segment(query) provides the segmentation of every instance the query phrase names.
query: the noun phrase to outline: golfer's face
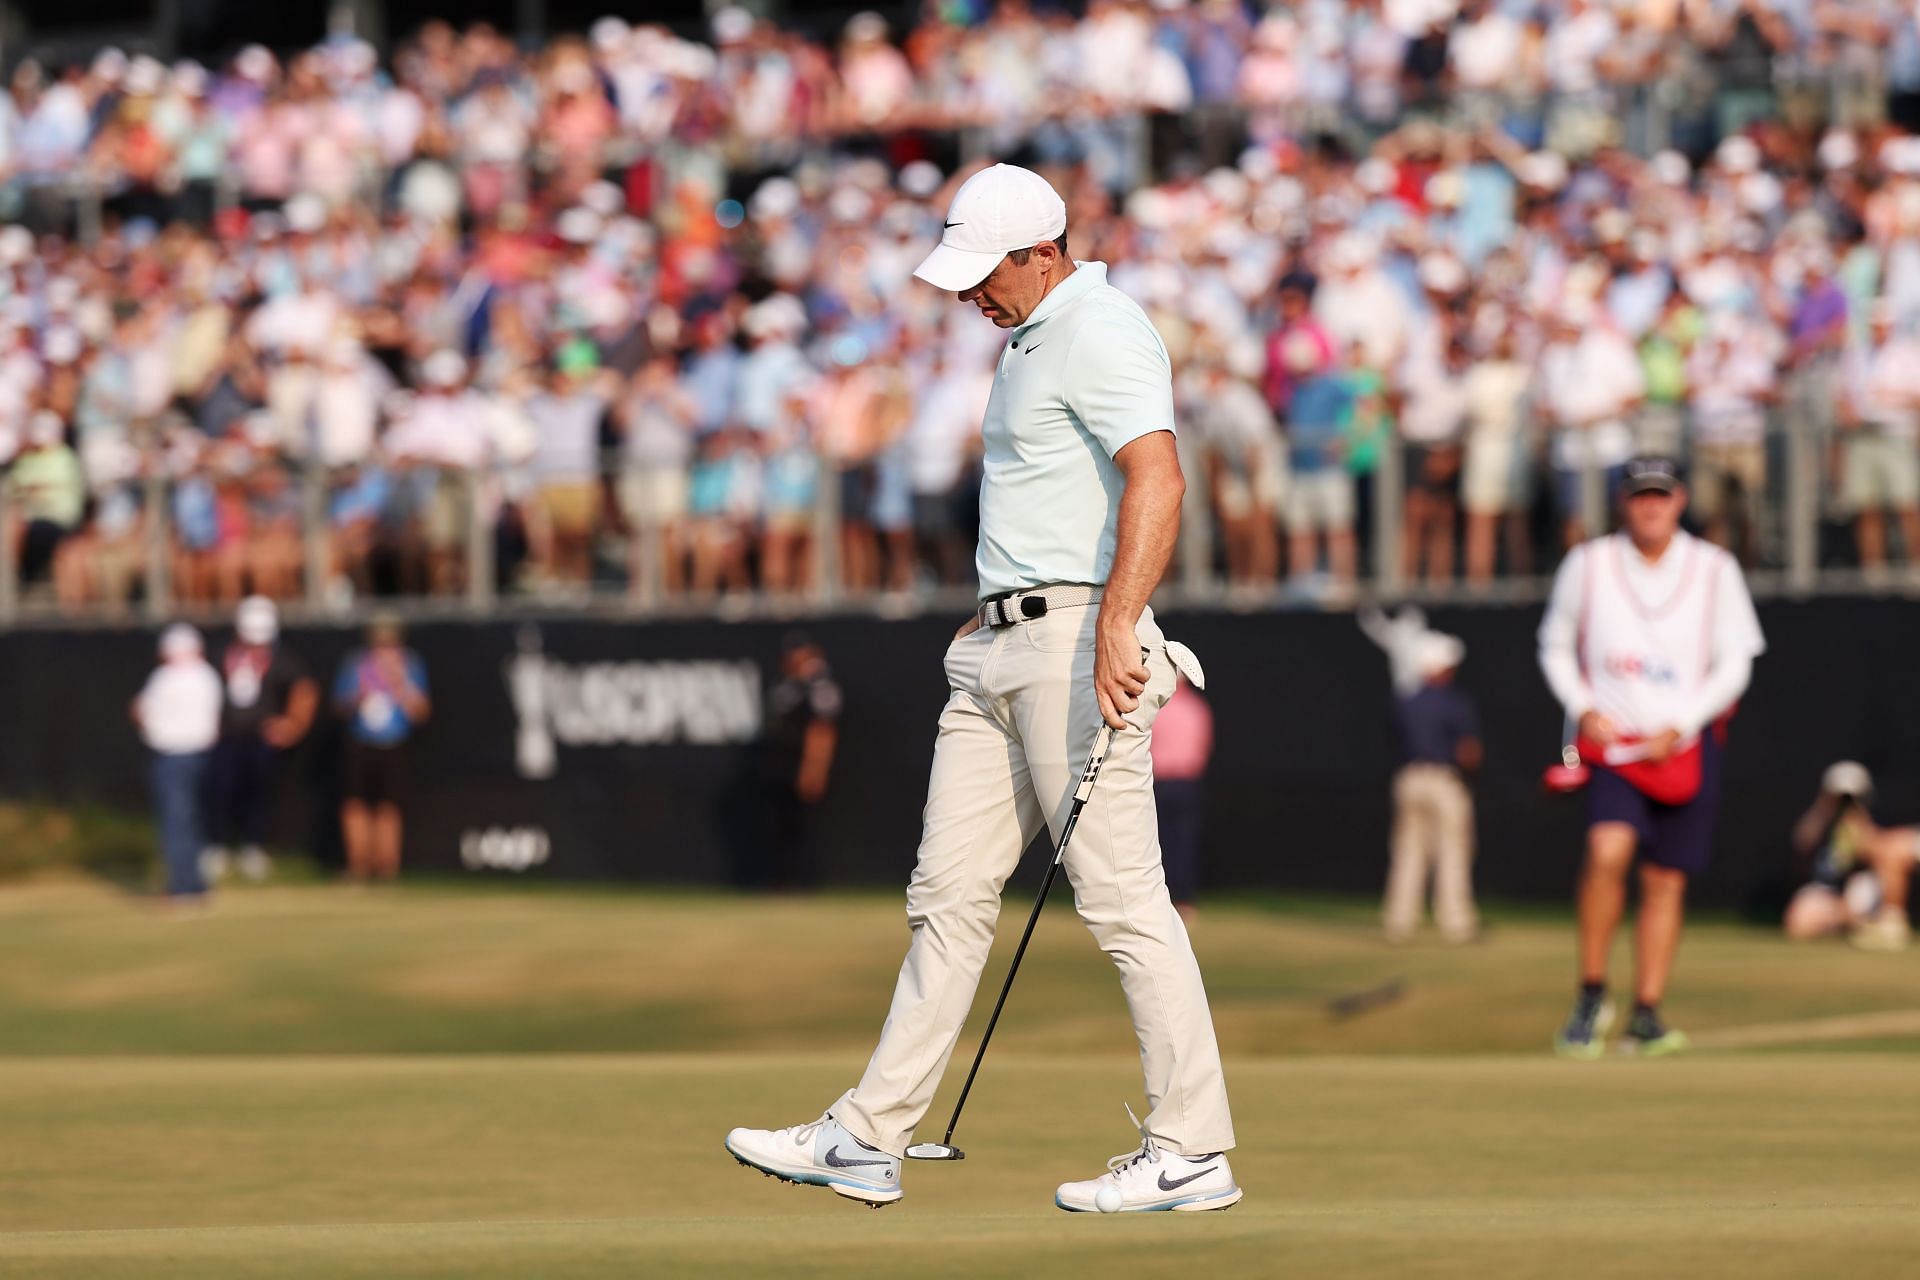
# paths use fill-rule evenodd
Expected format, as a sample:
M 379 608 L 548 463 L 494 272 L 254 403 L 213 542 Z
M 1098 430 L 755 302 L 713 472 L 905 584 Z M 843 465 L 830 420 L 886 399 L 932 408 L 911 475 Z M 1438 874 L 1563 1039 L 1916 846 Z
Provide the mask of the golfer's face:
M 1024 266 L 1016 265 L 1011 256 L 1004 258 L 980 284 L 958 293 L 959 300 L 975 304 L 983 314 L 1001 328 L 1013 328 L 1025 322 L 1045 294 L 1049 257 L 1037 251 L 1031 251 Z
M 1686 491 L 1683 486 L 1670 493 L 1646 491 L 1630 495 L 1626 501 L 1626 521 L 1629 533 L 1636 543 L 1659 544 L 1670 538 L 1678 528 L 1686 503 Z

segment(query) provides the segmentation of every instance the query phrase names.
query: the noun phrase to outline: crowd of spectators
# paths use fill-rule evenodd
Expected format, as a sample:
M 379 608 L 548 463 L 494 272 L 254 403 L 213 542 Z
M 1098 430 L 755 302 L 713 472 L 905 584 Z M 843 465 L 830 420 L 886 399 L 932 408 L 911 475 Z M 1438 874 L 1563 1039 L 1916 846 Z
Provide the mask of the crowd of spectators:
M 824 565 L 856 592 L 968 580 L 978 421 L 1004 334 L 910 278 L 959 179 L 991 157 L 1038 166 L 1068 197 L 1070 247 L 1147 306 L 1175 361 L 1185 462 L 1209 508 L 1219 570 L 1234 583 L 1350 583 L 1365 564 L 1375 504 L 1398 493 L 1402 571 L 1435 583 L 1541 570 L 1636 447 L 1685 450 L 1705 528 L 1753 561 L 1779 554 L 1782 422 L 1813 433 L 1828 516 L 1852 522 L 1862 564 L 1920 550 L 1920 54 L 1920 6 L 1883 0 L 1311 0 L 1261 13 L 1234 0 L 1092 0 L 1083 13 L 951 0 L 902 33 L 863 13 L 826 41 L 723 9 L 700 41 L 612 18 L 528 52 L 486 27 L 427 26 L 383 61 L 366 42 L 342 37 L 284 59 L 251 45 L 218 70 L 107 51 L 73 66 L 20 62 L 0 100 L 0 455 L 9 470 L 7 554 L 65 605 L 125 604 L 161 557 L 178 597 L 203 602 L 297 594 L 315 567 L 329 595 L 462 590 L 475 563 L 526 591 L 643 579 L 670 593 L 808 589 Z

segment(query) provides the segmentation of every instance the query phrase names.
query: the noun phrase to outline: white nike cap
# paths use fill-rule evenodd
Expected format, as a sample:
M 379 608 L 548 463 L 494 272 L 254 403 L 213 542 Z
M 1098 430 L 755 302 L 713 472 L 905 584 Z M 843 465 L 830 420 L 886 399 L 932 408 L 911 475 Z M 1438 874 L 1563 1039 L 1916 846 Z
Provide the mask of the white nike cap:
M 913 275 L 943 290 L 960 293 L 977 285 L 989 275 L 1007 253 L 1057 239 L 1066 230 L 1066 207 L 1061 197 L 1043 177 L 1028 169 L 999 163 L 974 175 L 961 186 L 948 209 L 942 241 L 916 269 Z

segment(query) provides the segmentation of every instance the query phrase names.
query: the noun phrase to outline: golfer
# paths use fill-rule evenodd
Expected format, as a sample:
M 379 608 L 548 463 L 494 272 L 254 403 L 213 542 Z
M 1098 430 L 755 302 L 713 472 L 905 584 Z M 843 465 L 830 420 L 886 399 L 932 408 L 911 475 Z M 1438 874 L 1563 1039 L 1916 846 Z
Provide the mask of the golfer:
M 1223 1209 L 1242 1197 L 1223 1152 L 1235 1145 L 1223 1075 L 1201 972 L 1162 875 L 1149 754 L 1150 725 L 1192 655 L 1166 641 L 1146 604 L 1174 548 L 1184 485 L 1175 450 L 1169 354 L 1141 308 L 1106 282 L 1105 264 L 1068 258 L 1064 202 L 1040 175 L 1000 164 L 972 176 L 953 197 L 941 243 L 915 271 L 1010 332 L 986 410 L 977 566 L 982 602 L 944 657 L 950 697 L 940 718 L 921 842 L 906 901 L 912 938 L 879 1043 L 860 1081 L 813 1123 L 776 1131 L 733 1129 L 726 1146 L 742 1164 L 876 1205 L 898 1200 L 900 1161 L 954 1050 L 991 946 L 1004 883 L 1044 823 L 1057 840 L 1083 762 L 1103 720 L 1116 734 L 1064 862 L 1082 919 L 1118 969 L 1141 1049 L 1148 1109 L 1137 1148 L 1098 1178 L 1059 1186 L 1055 1203 L 1067 1209 Z
M 1541 665 L 1569 720 L 1578 724 L 1582 757 L 1592 766 L 1585 864 L 1577 896 L 1579 995 L 1555 1046 L 1564 1057 L 1598 1058 L 1613 1014 L 1604 996 L 1608 955 L 1624 909 L 1627 872 L 1639 855 L 1641 899 L 1637 925 L 1635 1006 L 1621 1048 L 1657 1056 L 1685 1048 L 1685 1036 L 1665 1026 L 1659 1010 L 1678 949 L 1687 881 L 1705 871 L 1710 858 L 1727 718 L 1750 683 L 1753 662 L 1765 645 L 1740 567 L 1728 552 L 1679 529 L 1688 496 L 1677 465 L 1668 458 L 1642 457 L 1626 466 L 1623 530 L 1576 547 L 1561 564 L 1539 636 Z

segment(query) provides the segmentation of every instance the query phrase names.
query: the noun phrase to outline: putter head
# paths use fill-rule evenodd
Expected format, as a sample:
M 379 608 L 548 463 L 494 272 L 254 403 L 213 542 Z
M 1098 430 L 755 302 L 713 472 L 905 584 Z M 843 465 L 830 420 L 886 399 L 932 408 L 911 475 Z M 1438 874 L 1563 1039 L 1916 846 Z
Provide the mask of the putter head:
M 905 1154 L 908 1158 L 919 1160 L 935 1160 L 956 1161 L 965 1159 L 965 1153 L 955 1146 L 938 1143 L 924 1142 L 907 1147 Z

